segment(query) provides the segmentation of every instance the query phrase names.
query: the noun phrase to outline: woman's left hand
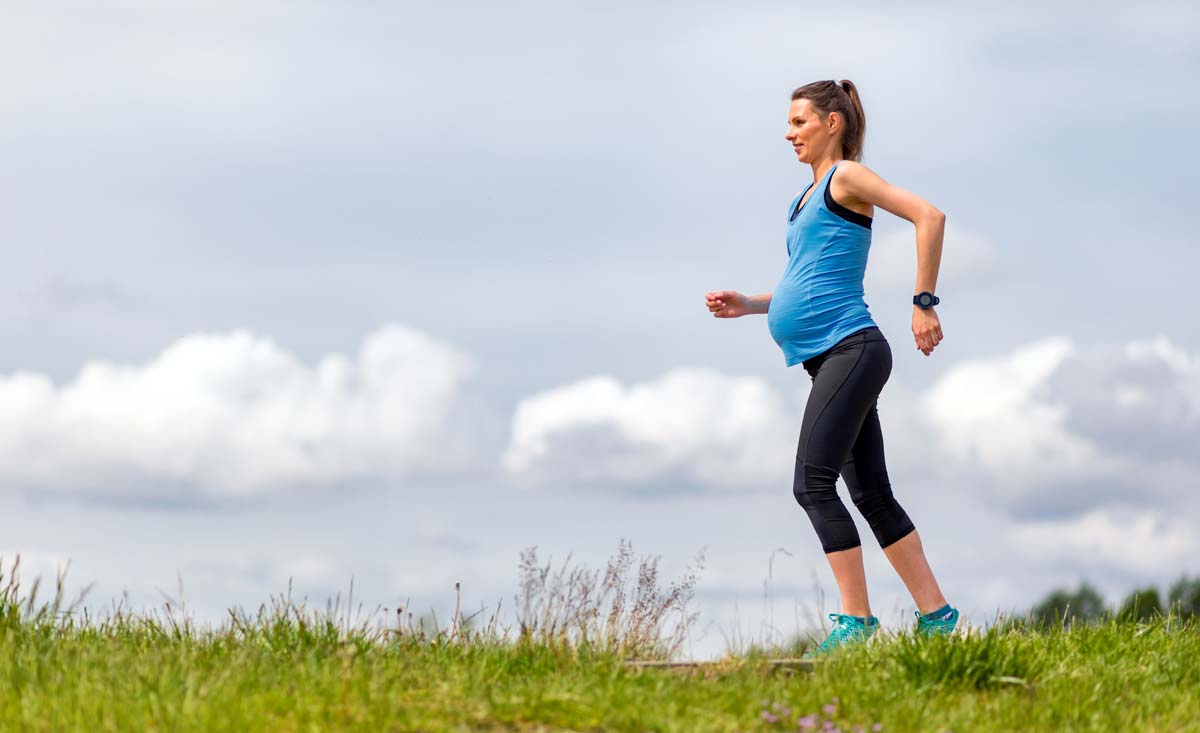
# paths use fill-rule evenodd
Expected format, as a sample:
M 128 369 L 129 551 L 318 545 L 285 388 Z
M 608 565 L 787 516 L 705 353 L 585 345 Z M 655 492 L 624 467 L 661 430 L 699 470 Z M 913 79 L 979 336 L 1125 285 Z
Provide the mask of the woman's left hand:
M 927 356 L 931 354 L 934 349 L 943 338 L 942 329 L 937 315 L 933 308 L 924 309 L 914 306 L 912 328 L 917 347 Z

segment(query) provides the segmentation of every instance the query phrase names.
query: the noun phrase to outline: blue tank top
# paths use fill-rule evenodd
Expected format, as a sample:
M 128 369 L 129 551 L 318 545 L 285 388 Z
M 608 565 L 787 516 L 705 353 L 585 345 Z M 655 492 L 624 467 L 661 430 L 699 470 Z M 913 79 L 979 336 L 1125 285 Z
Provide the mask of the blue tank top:
M 871 219 L 836 202 L 829 192 L 829 184 L 836 169 L 836 163 L 820 181 L 810 185 L 805 192 L 816 187 L 811 197 L 800 207 L 804 192 L 791 201 L 786 239 L 789 260 L 785 271 L 773 293 L 768 310 L 768 325 L 771 335 L 783 350 L 787 366 L 792 366 L 822 353 L 850 334 L 875 325 L 863 297 L 863 280 L 871 239 Z

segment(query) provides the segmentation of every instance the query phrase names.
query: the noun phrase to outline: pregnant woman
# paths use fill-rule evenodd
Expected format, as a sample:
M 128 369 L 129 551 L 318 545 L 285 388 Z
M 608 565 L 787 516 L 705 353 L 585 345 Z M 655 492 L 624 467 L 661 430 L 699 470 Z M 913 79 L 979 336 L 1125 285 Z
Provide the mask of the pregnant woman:
M 917 631 L 924 634 L 951 633 L 960 615 L 947 602 L 937 584 L 912 521 L 894 497 L 886 470 L 877 399 L 892 370 L 890 345 L 872 319 L 863 298 L 863 279 L 871 238 L 872 217 L 875 205 L 915 224 L 917 263 L 912 329 L 917 349 L 929 357 L 943 337 L 934 294 L 944 234 L 944 214 L 917 195 L 889 184 L 861 163 L 866 120 L 857 90 L 851 82 L 819 81 L 795 89 L 789 109 L 787 136 L 798 161 L 811 166 L 814 181 L 788 205 L 787 268 L 773 293 L 749 296 L 729 290 L 706 293 L 706 305 L 715 318 L 732 318 L 766 312 L 770 333 L 783 351 L 787 367 L 802 363 L 813 382 L 804 413 L 796 457 L 793 494 L 810 519 L 835 576 L 844 613 L 830 614 L 833 630 L 809 655 L 829 652 L 848 643 L 866 641 L 880 626 L 870 610 L 859 533 L 834 484 L 841 474 L 853 501 L 917 605 Z

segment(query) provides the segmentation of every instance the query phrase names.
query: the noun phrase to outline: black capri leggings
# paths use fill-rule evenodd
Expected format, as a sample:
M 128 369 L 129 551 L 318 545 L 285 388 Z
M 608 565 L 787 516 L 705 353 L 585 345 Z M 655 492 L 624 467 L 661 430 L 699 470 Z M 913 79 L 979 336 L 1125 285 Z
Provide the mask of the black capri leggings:
M 880 546 L 885 548 L 914 530 L 914 525 L 893 496 L 886 469 L 881 429 L 877 409 L 877 398 L 891 373 L 892 356 L 889 344 L 878 327 L 869 327 L 846 337 L 825 352 L 802 363 L 814 382 L 806 404 L 798 446 L 793 491 L 797 502 L 806 510 L 826 553 L 850 549 L 861 545 L 855 523 L 835 490 L 839 472 L 847 484 L 852 501 L 869 524 Z

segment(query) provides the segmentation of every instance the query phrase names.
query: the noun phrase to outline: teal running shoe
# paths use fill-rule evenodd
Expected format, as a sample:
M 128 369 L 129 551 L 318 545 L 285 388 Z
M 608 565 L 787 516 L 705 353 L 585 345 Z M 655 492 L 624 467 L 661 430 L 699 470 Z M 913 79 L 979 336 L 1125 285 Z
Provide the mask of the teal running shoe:
M 949 611 L 936 619 L 928 619 L 918 611 L 914 612 L 917 617 L 917 633 L 924 636 L 949 635 L 954 631 L 960 614 L 958 610 L 952 607 Z
M 802 659 L 810 659 L 828 654 L 839 648 L 856 643 L 864 642 L 878 630 L 879 626 L 878 618 L 874 616 L 867 617 L 866 624 L 854 616 L 830 612 L 829 616 L 834 625 L 828 637 L 817 646 L 804 653 Z

